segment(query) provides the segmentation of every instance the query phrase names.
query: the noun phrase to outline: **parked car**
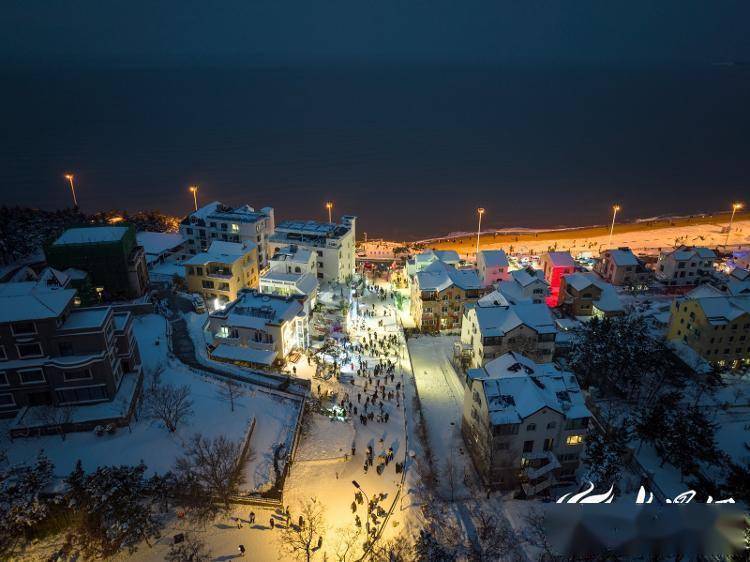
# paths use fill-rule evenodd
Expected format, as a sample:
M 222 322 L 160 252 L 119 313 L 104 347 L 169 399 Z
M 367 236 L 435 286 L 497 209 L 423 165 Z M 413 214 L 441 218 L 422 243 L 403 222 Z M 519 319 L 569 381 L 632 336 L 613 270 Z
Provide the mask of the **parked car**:
M 194 309 L 196 313 L 205 313 L 206 309 L 205 302 L 201 295 L 195 294 L 192 297 L 192 302 Z

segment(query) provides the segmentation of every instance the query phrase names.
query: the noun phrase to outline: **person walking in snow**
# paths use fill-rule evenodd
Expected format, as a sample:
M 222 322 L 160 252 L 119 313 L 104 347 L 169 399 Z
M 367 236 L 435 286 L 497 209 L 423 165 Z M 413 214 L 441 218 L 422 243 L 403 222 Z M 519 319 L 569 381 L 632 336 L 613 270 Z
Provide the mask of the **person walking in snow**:
M 250 524 L 254 524 L 255 522 L 255 514 L 252 510 L 249 514 L 249 518 L 248 520 Z
M 238 547 L 238 551 L 239 551 L 241 557 L 244 557 L 245 549 L 244 545 L 240 544 Z

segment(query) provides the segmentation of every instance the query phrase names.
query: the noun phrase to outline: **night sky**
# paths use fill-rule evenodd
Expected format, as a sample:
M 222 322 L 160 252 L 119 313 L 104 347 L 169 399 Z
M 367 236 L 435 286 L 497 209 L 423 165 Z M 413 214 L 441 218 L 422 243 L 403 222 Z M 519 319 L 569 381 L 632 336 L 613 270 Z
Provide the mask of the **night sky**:
M 371 235 L 410 239 L 472 229 L 476 206 L 487 207 L 487 228 L 572 226 L 605 222 L 613 201 L 623 204 L 622 220 L 672 213 L 686 214 L 724 209 L 748 193 L 750 109 L 750 2 L 671 1 L 628 2 L 370 1 L 141 1 L 25 1 L 4 2 L 0 15 L 0 94 L 5 112 L 0 143 L 0 203 L 55 209 L 71 204 L 62 173 L 75 172 L 84 211 L 158 209 L 181 216 L 193 205 L 186 186 L 200 184 L 201 200 L 275 207 L 279 218 L 325 218 L 324 200 L 335 200 L 337 213 L 359 215 L 361 228 Z

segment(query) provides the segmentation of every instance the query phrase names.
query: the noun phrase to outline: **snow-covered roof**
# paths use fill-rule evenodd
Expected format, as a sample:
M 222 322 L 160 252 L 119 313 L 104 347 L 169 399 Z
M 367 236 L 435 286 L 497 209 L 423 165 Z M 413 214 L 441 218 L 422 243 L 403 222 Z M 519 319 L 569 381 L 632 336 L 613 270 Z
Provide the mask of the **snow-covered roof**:
M 454 285 L 464 290 L 481 289 L 482 285 L 476 270 L 472 269 L 458 269 L 441 261 L 435 261 L 423 270 L 415 274 L 420 290 L 425 291 L 443 291 Z
M 613 250 L 608 250 L 607 252 L 614 263 L 618 266 L 637 266 L 639 262 L 637 258 L 629 248 L 620 248 Z
M 184 239 L 180 233 L 152 232 L 145 231 L 136 233 L 137 243 L 143 247 L 147 256 L 160 256 L 165 252 L 173 250 L 184 243 Z
M 671 256 L 673 258 L 677 261 L 688 261 L 694 258 L 716 260 L 718 255 L 712 250 L 705 247 L 697 247 L 681 246 L 669 252 L 662 253 L 662 258 Z
M 572 373 L 560 370 L 555 364 L 549 363 L 538 364 L 519 353 L 509 352 L 489 362 L 482 368 L 469 370 L 469 378 L 478 381 L 482 385 L 488 408 L 490 421 L 493 425 L 499 425 L 519 423 L 540 410 L 546 407 L 556 411 L 570 419 L 590 417 L 591 413 L 585 405 L 584 398 L 577 381 Z
M 88 272 L 79 269 L 73 268 L 68 268 L 64 270 L 64 274 L 68 276 L 72 280 L 83 280 L 88 276 Z
M 554 319 L 548 307 L 544 304 L 521 303 L 516 305 L 498 306 L 478 306 L 474 307 L 480 331 L 483 337 L 491 337 L 502 336 L 521 325 L 525 325 L 541 334 L 556 333 L 556 328 Z
M 47 286 L 41 286 L 35 281 L 0 284 L 0 323 L 53 318 L 58 317 L 68 306 L 75 296 L 76 290 Z
M 297 299 L 259 293 L 255 291 L 242 291 L 236 300 L 231 302 L 224 310 L 219 310 L 210 314 L 211 318 L 226 318 L 228 324 L 234 326 L 261 329 L 268 324 L 279 325 L 296 317 L 302 312 L 303 307 Z
M 509 263 L 506 255 L 503 250 L 483 250 L 479 252 L 479 253 L 484 263 L 487 267 L 508 267 Z
M 598 299 L 595 301 L 594 306 L 601 311 L 607 313 L 625 311 L 624 307 L 615 288 L 610 284 L 604 281 L 594 273 L 585 273 L 580 272 L 564 276 L 565 283 L 580 292 L 593 285 L 599 288 L 601 292 Z
M 278 248 L 271 259 L 274 262 L 297 263 L 304 265 L 307 265 L 313 255 L 310 249 L 291 244 L 289 245 Z
M 541 282 L 546 284 L 543 271 L 539 269 L 535 269 L 529 266 L 525 268 L 512 271 L 510 273 L 512 280 L 520 285 L 520 286 L 525 287 L 533 283 Z
M 479 299 L 476 304 L 480 307 L 499 306 L 508 306 L 511 304 L 506 297 L 502 293 L 497 290 L 495 290 Z
M 61 328 L 61 330 L 76 330 L 83 329 L 98 328 L 102 326 L 107 318 L 111 310 L 111 307 L 93 307 L 91 308 L 82 308 L 73 310 L 70 314 Z
M 731 271 L 730 276 L 739 281 L 744 281 L 750 278 L 750 271 L 747 270 L 740 267 L 736 267 Z
M 312 273 L 289 273 L 285 271 L 272 268 L 260 277 L 261 288 L 265 282 L 270 283 L 276 282 L 292 285 L 302 294 L 309 296 L 317 289 L 319 284 L 317 279 Z
M 730 295 L 735 296 L 750 295 L 750 279 L 746 279 L 742 281 L 732 279 L 727 284 L 727 291 Z
M 235 262 L 257 247 L 255 243 L 248 241 L 240 243 L 221 241 L 214 241 L 206 252 L 199 253 L 184 262 L 184 265 L 203 265 L 210 262 L 226 263 L 226 264 Z
M 115 242 L 121 240 L 128 231 L 128 227 L 108 226 L 102 226 L 100 227 L 92 227 L 72 228 L 65 231 L 54 243 L 54 246 L 78 244 L 91 244 Z
M 232 361 L 240 361 L 265 365 L 272 365 L 277 355 L 276 350 L 268 350 L 224 344 L 219 344 L 211 353 L 212 357 L 214 358 Z
M 729 323 L 746 314 L 750 314 L 750 297 L 746 296 L 710 296 L 708 297 L 700 297 L 694 299 L 699 305 L 703 311 L 708 321 L 713 325 L 721 325 Z
M 553 251 L 546 254 L 551 264 L 555 267 L 575 267 L 575 263 L 569 251 Z

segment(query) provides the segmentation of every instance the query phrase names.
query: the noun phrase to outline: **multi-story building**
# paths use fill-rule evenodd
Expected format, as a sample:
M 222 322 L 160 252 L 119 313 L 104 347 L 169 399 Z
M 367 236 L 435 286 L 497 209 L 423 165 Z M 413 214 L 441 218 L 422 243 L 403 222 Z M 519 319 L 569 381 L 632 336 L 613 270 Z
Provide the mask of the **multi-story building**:
M 734 368 L 750 364 L 750 296 L 730 296 L 708 285 L 701 285 L 683 297 L 677 299 L 672 303 L 667 335 L 668 340 L 679 340 L 686 344 L 708 362 L 721 367 L 728 366 Z
M 340 224 L 309 221 L 286 221 L 278 224 L 274 233 L 269 240 L 269 251 L 275 253 L 281 248 L 294 245 L 301 249 L 309 250 L 315 257 L 317 278 L 323 281 L 338 283 L 343 283 L 350 279 L 355 271 L 356 216 L 342 216 Z
M 440 261 L 448 265 L 455 267 L 459 267 L 461 260 L 457 252 L 453 250 L 427 250 L 427 251 L 417 254 L 407 259 L 405 266 L 407 276 L 410 278 L 415 274 L 421 271 L 436 261 Z
M 317 299 L 318 287 L 316 257 L 310 250 L 293 245 L 279 248 L 269 262 L 269 268 L 260 275 L 260 293 L 289 297 L 295 297 L 302 301 L 305 312 L 309 314 L 315 306 Z
M 522 269 L 511 271 L 509 279 L 498 284 L 498 291 L 512 304 L 519 304 L 525 302 L 537 304 L 545 303 L 550 294 L 550 288 L 549 283 L 545 280 L 543 271 L 534 269 L 530 266 Z
M 118 393 L 125 377 L 128 381 L 127 398 L 132 400 L 141 383 L 141 361 L 138 347 L 133 335 L 131 313 L 115 312 L 112 307 L 74 308 L 75 290 L 35 281 L 0 284 L 0 417 L 17 416 L 16 429 L 44 425 L 26 410 L 38 406 L 81 406 L 112 400 Z M 73 417 L 65 421 L 66 425 L 75 426 L 77 420 Z
M 199 294 L 203 296 L 210 308 L 220 308 L 227 303 L 236 299 L 240 289 L 258 289 L 259 281 L 257 258 L 257 246 L 252 242 L 235 243 L 231 242 L 214 241 L 206 252 L 202 252 L 193 256 L 184 262 L 186 284 L 190 292 Z
M 608 250 L 601 252 L 600 259 L 595 268 L 602 278 L 613 285 L 619 286 L 642 287 L 646 287 L 652 276 L 652 272 L 646 268 L 644 262 L 636 257 L 628 247 Z
M 681 246 L 673 250 L 661 253 L 656 264 L 655 270 L 656 278 L 669 286 L 678 286 L 695 285 L 699 283 L 705 278 L 710 276 L 714 269 L 714 264 L 717 258 L 715 252 L 709 248 Z
M 117 226 L 72 228 L 67 230 L 52 244 L 45 251 L 49 265 L 59 270 L 65 270 L 69 268 L 85 271 L 99 294 L 106 299 L 135 298 L 144 294 L 148 288 L 148 274 L 144 249 L 137 244 L 134 226 L 121 224 Z
M 211 352 L 211 356 L 218 360 L 243 364 L 266 366 L 282 363 L 293 349 L 306 349 L 309 345 L 309 316 L 304 312 L 302 304 L 298 298 L 263 294 L 253 291 L 243 291 L 238 295 L 237 299 L 223 309 L 212 312 L 209 316 L 206 328 L 213 337 L 214 347 Z
M 614 287 L 604 281 L 594 273 L 579 273 L 562 276 L 560 291 L 560 302 L 563 309 L 567 314 L 576 317 L 584 317 L 597 316 L 601 317 L 620 316 L 625 314 L 625 309 Z
M 463 437 L 475 465 L 486 485 L 503 489 L 521 488 L 528 497 L 542 493 L 563 478 L 572 477 L 579 466 L 591 414 L 585 405 L 584 398 L 574 375 L 561 370 L 552 363 L 538 364 L 519 353 L 508 353 L 492 361 L 483 367 L 468 371 L 464 400 L 462 426 Z
M 546 301 L 552 307 L 560 305 L 560 287 L 562 276 L 571 274 L 575 272 L 575 263 L 570 253 L 566 251 L 554 251 L 544 253 L 541 258 L 542 266 L 545 278 L 549 284 L 550 288 L 550 295 Z
M 236 243 L 251 242 L 257 245 L 258 271 L 264 269 L 267 265 L 269 257 L 268 240 L 274 231 L 274 209 L 270 207 L 265 207 L 258 211 L 248 205 L 233 208 L 216 201 L 201 208 L 185 217 L 180 225 L 180 232 L 186 240 L 187 253 L 194 255 L 206 251 L 214 241 L 232 242 Z
M 477 268 L 481 280 L 484 286 L 488 287 L 500 282 L 508 279 L 508 273 L 509 263 L 505 252 L 501 250 L 482 250 L 477 253 Z
M 413 276 L 411 286 L 410 311 L 417 328 L 432 331 L 456 329 L 460 329 L 464 306 L 476 302 L 485 292 L 475 269 L 457 269 L 440 261 L 436 261 Z
M 480 299 L 475 305 L 465 307 L 461 329 L 462 363 L 471 368 L 481 367 L 490 361 L 510 351 L 519 352 L 540 363 L 552 361 L 555 349 L 555 339 L 557 331 L 554 318 L 546 304 L 537 304 L 529 303 L 511 304 L 496 291 Z

